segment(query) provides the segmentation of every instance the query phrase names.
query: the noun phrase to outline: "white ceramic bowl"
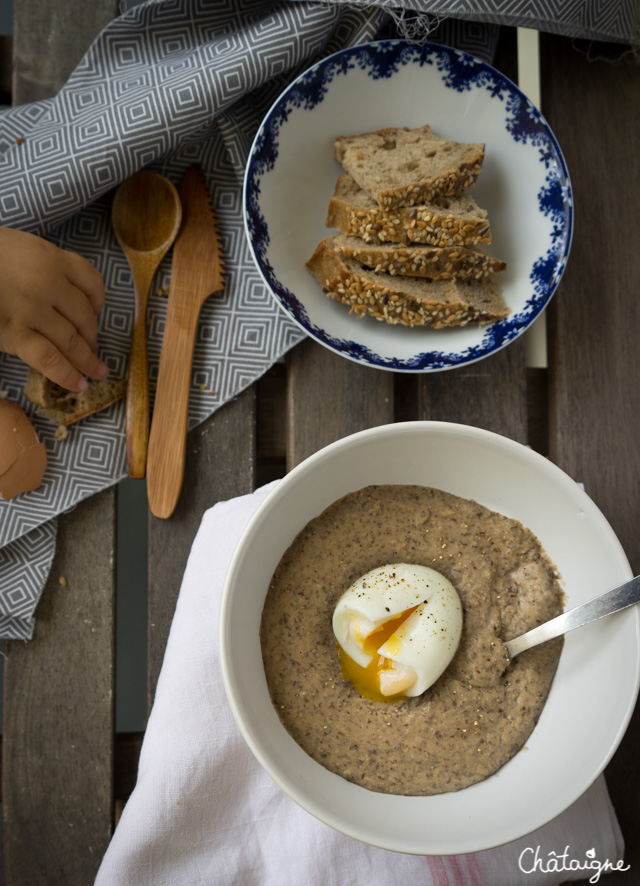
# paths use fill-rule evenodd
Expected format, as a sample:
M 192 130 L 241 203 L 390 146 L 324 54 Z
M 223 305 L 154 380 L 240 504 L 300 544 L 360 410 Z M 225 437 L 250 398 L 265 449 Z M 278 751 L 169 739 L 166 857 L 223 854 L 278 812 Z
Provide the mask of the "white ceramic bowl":
M 322 60 L 299 76 L 274 103 L 257 132 L 247 164 L 244 187 L 243 208 L 249 246 L 264 281 L 283 310 L 316 341 L 344 357 L 379 369 L 419 373 L 456 368 L 479 360 L 505 347 L 528 328 L 553 296 L 569 256 L 573 224 L 572 190 L 566 163 L 554 135 L 541 114 L 510 80 L 491 66 L 463 52 L 432 44 L 389 40 L 346 49 Z M 341 168 L 333 158 L 334 137 L 392 126 L 418 127 L 429 123 L 438 136 L 486 144 L 485 160 L 473 197 L 489 213 L 493 238 L 489 252 L 507 261 L 508 268 L 498 279 L 511 314 L 503 320 L 486 326 L 475 325 L 439 330 L 381 323 L 371 318 L 350 316 L 347 307 L 326 296 L 305 265 L 321 239 L 333 232 L 325 226 L 326 210 Z
M 637 606 L 568 634 L 552 689 L 537 726 L 523 749 L 492 777 L 461 791 L 430 797 L 407 797 L 370 792 L 329 772 L 303 752 L 283 728 L 268 695 L 258 634 L 263 604 L 271 576 L 282 554 L 307 522 L 344 494 L 371 484 L 421 484 L 469 498 L 521 522 L 535 533 L 562 575 L 568 609 L 630 578 L 631 570 L 621 546 L 603 515 L 577 484 L 551 462 L 518 443 L 483 430 L 449 423 L 413 422 L 387 425 L 353 435 L 322 449 L 290 472 L 272 491 L 246 529 L 232 561 L 224 588 L 220 620 L 221 659 L 226 690 L 235 718 L 251 750 L 274 781 L 307 811 L 344 834 L 379 847 L 414 854 L 456 854 L 483 850 L 518 838 L 547 823 L 576 800 L 602 771 L 621 740 L 634 707 L 640 679 L 640 620 Z

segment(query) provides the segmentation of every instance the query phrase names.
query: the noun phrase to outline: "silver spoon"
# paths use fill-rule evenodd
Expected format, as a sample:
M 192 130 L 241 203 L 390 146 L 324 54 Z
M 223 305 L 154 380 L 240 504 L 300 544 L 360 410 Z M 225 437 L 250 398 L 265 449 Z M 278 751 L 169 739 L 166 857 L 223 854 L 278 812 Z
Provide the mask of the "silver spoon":
M 526 650 L 589 623 L 628 607 L 640 601 L 640 575 L 624 584 L 600 595 L 542 624 L 518 637 L 503 643 L 511 659 Z

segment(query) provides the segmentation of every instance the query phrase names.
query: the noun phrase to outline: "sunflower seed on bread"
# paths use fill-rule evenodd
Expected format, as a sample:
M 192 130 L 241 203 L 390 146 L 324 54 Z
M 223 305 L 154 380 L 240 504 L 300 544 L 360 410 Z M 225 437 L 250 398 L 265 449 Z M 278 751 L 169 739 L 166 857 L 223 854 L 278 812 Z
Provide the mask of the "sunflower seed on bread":
M 385 209 L 418 205 L 432 201 L 436 198 L 460 194 L 465 189 L 475 185 L 483 164 L 485 145 L 477 143 L 462 143 L 440 138 L 427 125 L 420 128 L 388 128 L 362 134 L 336 137 L 334 144 L 334 157 L 362 188 L 371 193 L 380 206 Z
M 332 249 L 342 255 L 356 260 L 379 273 L 436 279 L 469 278 L 480 279 L 494 273 L 500 273 L 506 269 L 506 262 L 488 255 L 463 246 L 447 247 L 437 247 L 420 245 L 378 244 L 368 244 L 359 238 L 339 234 L 328 239 Z
M 306 265 L 316 278 L 327 296 L 348 305 L 351 313 L 368 314 L 378 320 L 393 324 L 427 326 L 435 329 L 466 325 L 471 322 L 489 323 L 507 316 L 508 309 L 493 278 L 476 279 L 428 280 L 413 277 L 379 274 L 365 267 L 360 263 L 334 251 L 329 238 L 324 238 Z
M 382 209 L 368 192 L 362 189 L 349 173 L 342 173 L 337 180 L 333 196 L 330 200 L 326 220 L 327 227 L 334 228 L 346 235 L 353 235 L 371 243 L 423 243 L 441 247 L 459 245 L 472 245 L 480 243 L 491 243 L 491 233 L 487 212 L 479 207 L 473 198 L 466 192 L 458 196 L 438 199 L 438 203 L 424 204 L 408 208 Z

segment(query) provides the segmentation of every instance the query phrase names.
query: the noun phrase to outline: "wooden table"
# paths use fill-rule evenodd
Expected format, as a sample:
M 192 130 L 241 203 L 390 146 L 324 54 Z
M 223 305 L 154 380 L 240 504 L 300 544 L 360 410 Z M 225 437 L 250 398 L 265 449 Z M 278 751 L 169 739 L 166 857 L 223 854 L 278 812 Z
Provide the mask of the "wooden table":
M 637 338 L 640 327 L 640 262 L 636 219 L 640 185 L 637 146 L 640 142 L 640 68 L 630 60 L 614 65 L 602 57 L 620 55 L 620 47 L 591 46 L 560 37 L 540 35 L 542 107 L 566 156 L 575 193 L 575 235 L 569 266 L 548 312 L 548 367 L 528 367 L 524 338 L 494 356 L 466 368 L 419 378 L 373 370 L 339 358 L 309 340 L 302 343 L 264 377 L 191 434 L 184 492 L 171 521 L 149 520 L 148 701 L 151 706 L 185 562 L 203 512 L 217 501 L 250 491 L 266 479 L 280 475 L 325 444 L 360 429 L 400 420 L 423 419 L 454 421 L 486 428 L 534 447 L 583 484 L 615 529 L 637 574 L 640 570 L 640 392 Z M 4 886 L 91 884 L 111 836 L 118 811 L 133 787 L 141 735 L 114 734 L 116 508 L 118 495 L 116 486 L 92 498 L 61 519 L 55 562 L 38 611 L 33 641 L 6 643 L 2 760 Z M 117 0 L 102 0 L 79 8 L 73 4 L 22 0 L 15 8 L 13 103 L 17 104 L 54 94 L 95 35 L 117 12 Z M 640 762 L 640 715 L 638 711 L 605 774 L 627 844 L 628 873 L 608 875 L 606 884 L 634 884 L 640 876 Z M 515 32 L 503 29 L 496 65 L 516 80 Z

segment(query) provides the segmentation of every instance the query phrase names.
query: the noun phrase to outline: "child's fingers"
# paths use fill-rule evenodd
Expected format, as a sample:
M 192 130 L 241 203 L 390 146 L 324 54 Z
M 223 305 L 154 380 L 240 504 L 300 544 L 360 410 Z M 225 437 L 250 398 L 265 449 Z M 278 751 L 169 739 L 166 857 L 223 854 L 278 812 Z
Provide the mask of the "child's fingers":
M 54 311 L 50 311 L 41 326 L 35 324 L 31 335 L 23 335 L 17 354 L 25 362 L 37 369 L 54 382 L 67 389 L 74 391 L 83 390 L 86 386 L 86 381 L 81 380 L 83 375 L 96 379 L 104 378 L 108 370 L 75 327 L 64 317 Z
M 91 303 L 84 292 L 72 285 L 67 285 L 66 290 L 57 296 L 51 306 L 74 327 L 89 346 L 92 351 L 96 350 L 98 337 L 98 319 Z M 40 327 L 34 324 L 44 335 L 48 335 L 48 331 L 44 326 Z
M 104 305 L 105 297 L 105 288 L 102 276 L 95 266 L 85 258 L 75 253 L 65 251 L 66 273 L 67 280 L 88 297 L 94 314 L 98 314 Z
M 88 384 L 86 379 L 61 353 L 50 340 L 33 330 L 29 330 L 21 339 L 15 351 L 16 355 L 30 366 L 39 371 L 53 382 L 68 390 L 75 392 L 86 390 Z
M 56 383 L 72 391 L 82 390 L 88 385 L 83 376 L 100 379 L 109 372 L 96 354 L 98 331 L 97 316 L 104 305 L 105 291 L 102 276 L 90 261 L 72 252 L 57 247 L 45 240 L 30 234 L 0 227 L 0 350 L 15 354 Z
M 49 340 L 68 362 L 76 369 L 83 374 L 96 379 L 104 377 L 107 373 L 107 367 L 100 360 L 77 326 L 65 316 L 53 309 L 43 318 L 42 325 L 34 323 L 34 329 Z

